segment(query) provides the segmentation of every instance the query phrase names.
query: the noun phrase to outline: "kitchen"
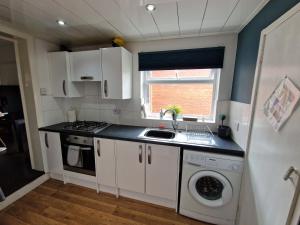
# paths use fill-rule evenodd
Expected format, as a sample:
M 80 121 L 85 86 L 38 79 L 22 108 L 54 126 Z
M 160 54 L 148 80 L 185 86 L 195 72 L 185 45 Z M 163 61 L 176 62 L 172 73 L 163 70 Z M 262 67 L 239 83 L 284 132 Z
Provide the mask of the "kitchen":
M 43 3 L 33 0 L 0 2 L 3 11 L 24 16 L 33 27 L 21 23 L 16 17 L 4 20 L 0 30 L 11 38 L 18 37 L 14 45 L 18 47 L 23 86 L 23 101 L 27 108 L 25 112 L 32 168 L 46 173 L 14 194 L 7 196 L 0 206 L 0 217 L 7 225 L 16 220 L 28 224 L 34 224 L 34 216 L 40 219 L 39 224 L 54 222 L 69 224 L 75 221 L 79 224 L 148 224 L 147 219 L 157 224 L 173 223 L 192 224 L 297 224 L 299 214 L 297 172 L 299 153 L 292 148 L 289 155 L 281 156 L 290 158 L 278 167 L 273 175 L 259 157 L 261 153 L 251 149 L 255 145 L 260 148 L 256 133 L 266 138 L 264 142 L 271 146 L 273 138 L 278 136 L 278 144 L 284 148 L 286 131 L 297 117 L 297 107 L 279 131 L 274 131 L 266 119 L 264 126 L 268 128 L 268 136 L 261 132 L 256 122 L 255 102 L 266 101 L 281 79 L 276 79 L 260 101 L 260 84 L 254 76 L 263 72 L 264 67 L 256 63 L 258 57 L 264 58 L 262 52 L 268 52 L 271 47 L 259 43 L 261 30 L 268 40 L 268 31 L 273 29 L 300 10 L 298 1 L 233 1 L 221 8 L 215 0 L 191 1 L 84 1 L 78 0 L 73 4 L 68 1 L 47 1 Z M 97 205 L 106 204 L 113 208 L 101 218 L 102 210 L 83 222 L 76 214 L 85 215 L 78 211 L 96 209 L 87 202 Z M 296 83 L 297 70 L 280 75 Z M 268 176 L 273 182 L 261 184 L 256 179 L 261 176 Z M 263 201 L 267 186 L 278 185 Z M 289 40 L 296 40 L 298 33 L 292 33 Z M 291 165 L 285 181 L 281 178 Z M 110 14 L 111 10 L 118 10 L 119 16 Z M 93 24 L 98 19 L 104 29 Z M 277 160 L 268 155 L 270 165 Z M 70 203 L 79 210 L 65 208 Z M 170 10 L 170 18 L 163 14 Z M 278 191 L 286 192 L 281 198 Z M 52 17 L 54 25 L 48 26 Z M 299 53 L 297 48 L 290 55 Z M 291 134 L 287 140 L 295 140 Z M 47 25 L 50 30 L 41 30 Z M 279 60 L 284 68 L 284 60 Z M 283 204 L 275 205 L 276 200 Z M 276 218 L 269 215 L 278 214 Z

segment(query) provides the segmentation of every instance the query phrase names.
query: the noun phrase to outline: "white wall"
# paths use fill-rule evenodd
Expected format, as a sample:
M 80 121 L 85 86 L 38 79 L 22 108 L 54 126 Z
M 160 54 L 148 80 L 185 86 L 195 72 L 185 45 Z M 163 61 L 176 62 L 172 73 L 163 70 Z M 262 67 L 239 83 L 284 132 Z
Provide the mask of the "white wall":
M 0 85 L 19 85 L 18 78 L 17 68 L 16 64 L 15 51 L 13 43 L 8 41 L 2 40 L 0 40 Z
M 65 120 L 63 112 L 63 104 L 59 104 L 61 99 L 56 99 L 52 97 L 50 82 L 48 63 L 47 52 L 54 51 L 58 50 L 58 46 L 56 45 L 42 40 L 36 39 L 34 45 L 35 43 L 35 52 L 36 56 L 35 60 L 36 70 L 38 77 L 38 81 L 40 89 L 46 89 L 46 96 L 41 96 L 39 92 L 38 95 L 40 98 L 40 108 L 38 113 L 42 113 L 42 121 L 39 125 L 40 127 L 57 123 L 62 122 Z
M 107 100 L 101 99 L 100 93 L 100 83 L 84 83 L 86 97 L 69 99 L 53 99 L 49 91 L 46 96 L 42 96 L 44 118 L 44 125 L 52 124 L 66 120 L 66 111 L 71 108 L 75 108 L 78 112 L 78 119 L 83 120 L 104 120 L 113 123 L 148 126 L 157 126 L 161 121 L 142 119 L 140 111 L 141 106 L 140 99 L 140 74 L 138 70 L 138 53 L 144 51 L 155 51 L 181 49 L 209 47 L 220 46 L 225 46 L 224 67 L 221 74 L 220 79 L 219 100 L 217 108 L 217 113 L 224 113 L 228 115 L 229 109 L 229 102 L 231 91 L 236 50 L 237 37 L 235 34 L 225 35 L 187 38 L 153 41 L 128 43 L 126 48 L 133 53 L 133 98 L 129 100 Z M 46 88 L 50 91 L 49 82 L 49 75 L 46 71 L 47 67 L 45 64 L 46 60 L 44 56 L 41 71 L 45 71 L 40 74 L 40 82 L 41 88 Z M 91 47 L 81 48 L 72 49 L 75 50 L 91 49 Z M 216 125 L 214 123 L 211 128 L 216 129 Z M 169 126 L 169 121 L 164 123 Z M 93 46 L 94 50 L 98 46 Z

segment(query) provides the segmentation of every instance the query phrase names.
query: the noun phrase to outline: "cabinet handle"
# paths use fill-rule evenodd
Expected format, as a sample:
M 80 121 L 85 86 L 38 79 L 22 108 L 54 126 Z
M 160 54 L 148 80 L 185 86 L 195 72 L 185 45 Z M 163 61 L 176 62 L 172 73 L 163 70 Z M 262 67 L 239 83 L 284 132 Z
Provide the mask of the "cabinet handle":
M 151 146 L 148 146 L 148 164 L 151 164 L 152 160 L 152 151 Z
M 66 97 L 67 93 L 66 95 L 66 89 L 65 85 L 66 81 L 64 79 L 62 85 L 63 92 Z
M 105 97 L 108 97 L 108 91 L 107 80 L 104 80 L 104 91 Z
M 139 161 L 141 164 L 143 160 L 142 157 L 142 145 L 139 145 Z
M 100 142 L 101 141 L 97 140 L 97 154 L 99 158 L 101 156 L 100 147 Z
M 49 148 L 48 137 L 48 133 L 45 133 L 45 145 L 48 149 Z
M 92 80 L 95 78 L 91 76 L 81 76 L 80 79 L 83 80 Z

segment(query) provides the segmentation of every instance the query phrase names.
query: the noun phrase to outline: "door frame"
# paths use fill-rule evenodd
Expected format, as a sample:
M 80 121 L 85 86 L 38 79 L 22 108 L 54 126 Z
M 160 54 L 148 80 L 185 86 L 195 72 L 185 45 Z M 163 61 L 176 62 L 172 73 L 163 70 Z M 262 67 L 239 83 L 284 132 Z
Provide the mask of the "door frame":
M 28 144 L 30 159 L 31 165 L 33 169 L 35 166 L 34 159 L 33 161 L 34 156 L 33 151 L 31 138 L 30 134 L 29 123 L 28 115 L 27 111 L 26 100 L 24 91 L 23 78 L 21 71 L 21 65 L 19 55 L 18 41 L 16 39 L 12 38 L 5 37 L 0 35 L 0 39 L 5 40 L 9 42 L 13 43 L 14 48 L 15 56 L 17 71 L 18 79 L 18 83 L 20 90 L 21 97 L 21 101 L 24 117 L 25 123 L 26 133 Z
M 272 23 L 261 32 L 260 39 L 258 55 L 256 65 L 255 75 L 254 80 L 251 98 L 250 109 L 249 125 L 247 138 L 246 145 L 246 159 L 248 159 L 249 153 L 250 142 L 251 138 L 254 119 L 254 113 L 256 109 L 256 102 L 257 98 L 258 84 L 260 79 L 263 59 L 265 44 L 266 40 L 266 36 L 283 23 L 291 17 L 300 11 L 300 3 L 298 3 L 291 9 L 284 14 Z M 289 215 L 286 222 L 286 225 L 290 225 L 295 223 L 291 222 L 294 221 L 296 217 L 300 218 L 300 210 L 295 210 L 298 204 L 298 208 L 300 208 L 300 196 L 297 202 L 297 198 L 292 202 L 290 211 L 295 211 L 294 213 L 290 214 Z
M 35 123 L 36 128 L 42 121 L 42 115 L 40 109 L 39 82 L 37 74 L 34 66 L 33 61 L 35 54 L 34 41 L 34 37 L 26 33 L 21 32 L 4 24 L 0 24 L 0 38 L 12 42 L 14 45 L 14 47 L 17 69 L 19 86 L 20 88 L 21 97 L 27 138 L 31 165 L 32 169 L 44 170 L 43 166 L 37 167 L 36 160 L 39 160 L 35 151 L 41 151 L 40 141 L 35 139 L 34 134 L 38 134 L 38 130 L 34 131 L 30 131 L 30 124 L 32 124 L 30 121 L 29 111 L 27 103 L 28 99 L 26 99 L 24 83 L 26 88 L 30 87 L 33 94 L 32 98 L 30 98 L 30 102 L 32 102 L 37 116 L 33 118 Z M 22 65 L 21 60 L 21 53 L 23 53 L 23 57 L 25 56 L 27 61 L 26 65 Z M 22 68 L 26 68 L 27 75 L 22 73 Z M 24 45 L 24 49 L 20 50 L 20 45 Z

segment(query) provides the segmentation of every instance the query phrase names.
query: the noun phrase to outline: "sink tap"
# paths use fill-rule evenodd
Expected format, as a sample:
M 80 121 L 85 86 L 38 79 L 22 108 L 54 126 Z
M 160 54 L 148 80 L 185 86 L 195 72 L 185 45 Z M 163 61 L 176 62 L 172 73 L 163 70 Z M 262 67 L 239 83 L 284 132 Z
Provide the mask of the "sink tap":
M 164 117 L 166 113 L 171 112 L 172 114 L 172 126 L 174 130 L 175 131 L 176 131 L 178 127 L 177 118 L 177 114 L 175 110 L 173 109 L 167 109 L 169 110 L 164 110 L 166 111 L 162 113 L 162 118 L 163 120 L 163 116 Z M 160 111 L 162 112 L 162 110 Z

